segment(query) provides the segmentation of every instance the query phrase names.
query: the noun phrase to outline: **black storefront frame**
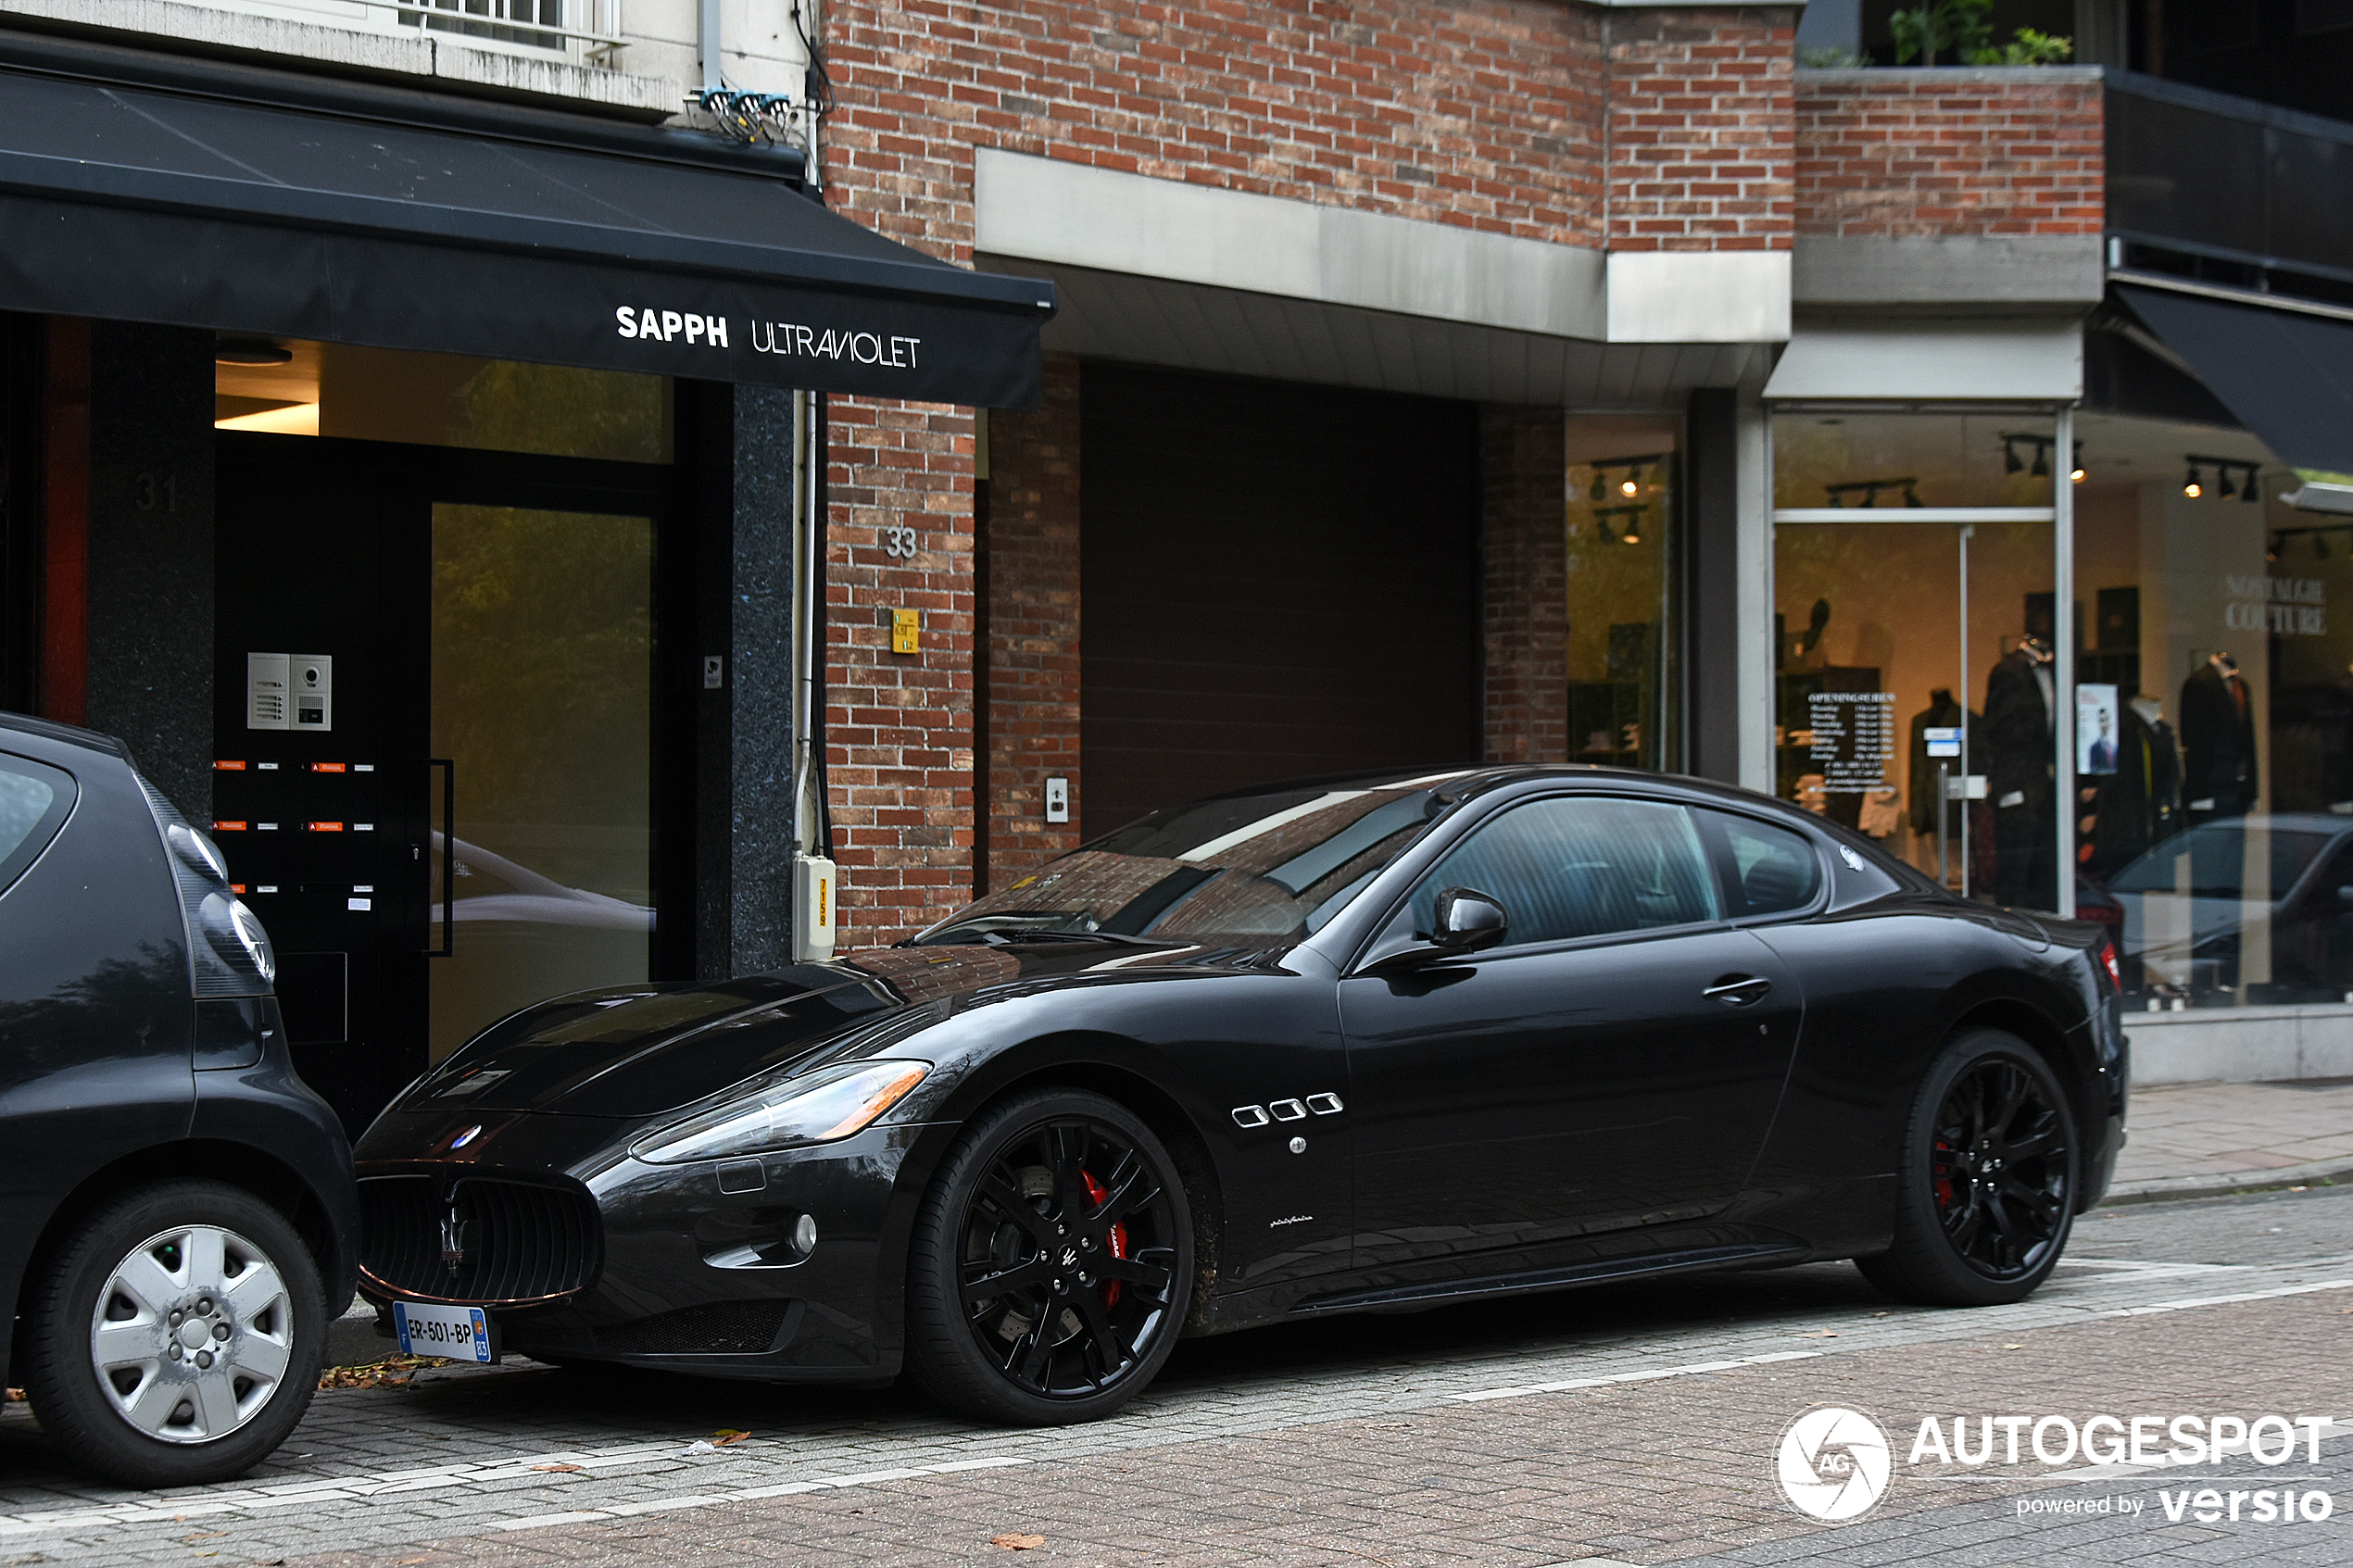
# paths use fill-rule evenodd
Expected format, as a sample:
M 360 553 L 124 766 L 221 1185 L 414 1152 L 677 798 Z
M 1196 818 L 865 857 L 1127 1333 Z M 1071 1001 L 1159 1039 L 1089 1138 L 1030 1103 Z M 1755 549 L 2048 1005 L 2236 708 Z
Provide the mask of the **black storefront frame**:
M 398 504 L 485 506 L 649 517 L 655 531 L 650 802 L 655 922 L 648 971 L 653 981 L 688 980 L 726 970 L 726 932 L 710 915 L 727 907 L 730 718 L 727 688 L 704 689 L 698 649 L 726 644 L 723 617 L 730 596 L 724 533 L 712 534 L 727 512 L 711 505 L 713 477 L 705 464 L 684 460 L 663 465 L 221 430 L 214 433 L 219 495 L 282 481 L 350 493 L 363 489 Z M 425 1067 L 422 1011 L 428 972 L 421 931 L 406 982 L 412 993 L 386 1002 L 393 1045 L 372 1042 L 379 1057 L 346 1068 L 316 1064 L 304 1071 L 356 1128 L 371 1117 L 377 1102 Z M 679 400 L 677 452 L 710 451 L 709 428 L 726 412 L 725 388 L 694 388 Z M 430 621 L 421 617 L 389 624 L 392 646 L 381 653 L 386 663 L 430 670 Z M 422 773 L 399 784 L 431 818 L 429 784 Z M 224 625 L 216 632 L 218 659 L 228 659 L 236 629 Z M 403 721 L 422 728 L 432 685 L 418 682 L 421 708 Z M 225 516 L 215 545 L 225 562 L 233 548 Z M 215 714 L 225 714 L 231 696 L 216 690 Z M 404 548 L 429 553 L 427 541 L 405 541 Z M 424 759 L 387 756 L 384 767 Z

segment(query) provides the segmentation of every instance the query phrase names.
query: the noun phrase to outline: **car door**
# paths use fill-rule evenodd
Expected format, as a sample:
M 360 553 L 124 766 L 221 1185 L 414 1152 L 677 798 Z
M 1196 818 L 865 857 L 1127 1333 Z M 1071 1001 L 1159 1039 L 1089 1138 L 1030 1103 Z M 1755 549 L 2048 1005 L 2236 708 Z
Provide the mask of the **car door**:
M 1803 999 L 1787 966 L 1757 938 L 1727 923 L 1726 886 L 1692 809 L 1669 799 L 1567 793 L 1516 803 L 1481 823 L 1428 874 L 1340 991 L 1357 1136 L 1357 1267 L 1475 1252 L 1525 1253 L 1581 1234 L 1708 1215 L 1741 1190 L 1768 1128 L 1799 1030 Z M 1470 887 L 1502 902 L 1512 925 L 1502 945 L 1475 954 L 1380 963 L 1384 950 L 1428 931 L 1438 892 Z

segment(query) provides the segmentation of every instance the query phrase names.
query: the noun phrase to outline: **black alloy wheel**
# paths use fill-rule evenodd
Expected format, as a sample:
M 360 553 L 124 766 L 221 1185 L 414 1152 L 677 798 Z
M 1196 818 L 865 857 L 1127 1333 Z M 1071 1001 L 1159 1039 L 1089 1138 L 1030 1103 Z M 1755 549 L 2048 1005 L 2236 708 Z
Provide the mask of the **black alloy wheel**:
M 1053 1090 L 1028 1094 L 988 1110 L 966 1129 L 935 1177 L 911 1240 L 907 1366 L 914 1381 L 941 1403 L 982 1419 L 1030 1424 L 1068 1424 L 1110 1414 L 1140 1391 L 1164 1362 L 1180 1331 L 1189 1294 L 1193 1251 L 1189 1207 L 1175 1164 L 1149 1126 L 1115 1102 L 1088 1092 Z
M 1857 1260 L 1871 1282 L 1899 1298 L 1943 1305 L 1988 1305 L 2023 1299 L 2047 1277 L 2063 1250 L 2077 1206 L 2077 1152 L 2073 1120 L 2063 1091 L 2044 1059 L 2016 1035 L 1979 1029 L 1952 1041 L 1930 1067 L 1916 1099 L 1899 1174 L 1894 1247 L 1882 1257 Z

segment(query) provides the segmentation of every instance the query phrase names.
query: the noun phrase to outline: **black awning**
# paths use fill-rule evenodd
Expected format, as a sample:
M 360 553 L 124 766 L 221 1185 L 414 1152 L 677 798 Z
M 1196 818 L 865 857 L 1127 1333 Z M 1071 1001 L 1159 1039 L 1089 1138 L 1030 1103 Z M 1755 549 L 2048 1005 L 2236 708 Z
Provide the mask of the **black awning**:
M 335 107 L 253 101 L 258 72 L 207 68 L 208 77 L 244 89 L 237 98 L 194 91 L 185 68 L 92 69 L 93 51 L 18 37 L 0 47 L 0 308 L 134 320 L 381 346 L 995 407 L 1028 406 L 1039 396 L 1039 325 L 1054 311 L 1051 284 L 957 269 L 868 232 L 798 190 L 799 159 L 709 145 L 707 139 L 567 116 L 460 108 L 464 129 L 419 123 L 384 107 L 424 102 L 424 94 L 349 90 Z
M 2353 473 L 2353 321 L 2189 295 L 2163 289 L 2119 283 L 2118 294 L 2152 333 L 2190 366 L 2237 420 L 2293 468 Z

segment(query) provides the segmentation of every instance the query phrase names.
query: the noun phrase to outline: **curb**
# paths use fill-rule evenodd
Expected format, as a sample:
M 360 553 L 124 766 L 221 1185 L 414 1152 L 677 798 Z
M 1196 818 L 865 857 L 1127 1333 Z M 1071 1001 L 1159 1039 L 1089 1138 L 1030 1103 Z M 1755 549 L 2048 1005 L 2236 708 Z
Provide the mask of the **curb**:
M 2275 1169 L 2161 1178 L 2112 1185 L 2096 1207 L 2103 1208 L 2133 1204 L 2192 1199 L 2282 1189 L 2286 1187 L 2330 1185 L 2353 1180 L 2353 1160 L 2338 1160 Z

